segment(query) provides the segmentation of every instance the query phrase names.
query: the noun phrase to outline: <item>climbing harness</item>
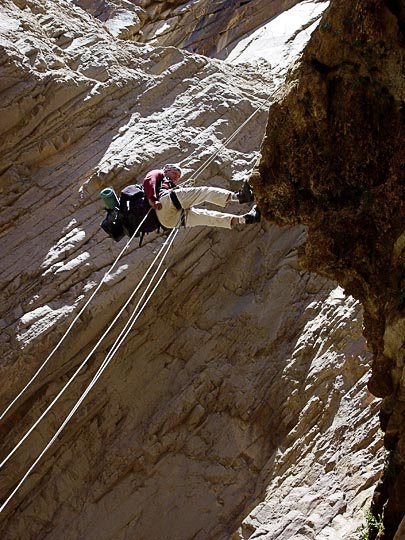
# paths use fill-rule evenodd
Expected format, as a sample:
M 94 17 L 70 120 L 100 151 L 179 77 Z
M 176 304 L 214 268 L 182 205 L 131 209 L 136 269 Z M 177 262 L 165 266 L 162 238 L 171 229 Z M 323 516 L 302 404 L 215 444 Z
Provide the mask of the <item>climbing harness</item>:
M 181 204 L 174 190 L 172 190 L 169 195 L 172 202 L 176 209 L 181 212 L 180 218 L 180 222 L 181 226 L 185 227 L 186 221 L 186 213 Z

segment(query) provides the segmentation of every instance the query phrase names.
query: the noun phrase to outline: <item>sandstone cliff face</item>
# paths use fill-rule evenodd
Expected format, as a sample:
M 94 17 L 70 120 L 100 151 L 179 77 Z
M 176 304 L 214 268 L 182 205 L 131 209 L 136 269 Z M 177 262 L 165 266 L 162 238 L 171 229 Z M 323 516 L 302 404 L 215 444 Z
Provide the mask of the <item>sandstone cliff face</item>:
M 0 531 L 3 539 L 225 539 L 354 538 L 369 504 L 384 458 L 377 414 L 380 403 L 367 390 L 371 357 L 362 334 L 362 310 L 359 301 L 345 295 L 337 283 L 302 270 L 297 261 L 297 251 L 307 237 L 302 225 L 281 227 L 266 223 L 232 231 L 197 229 L 180 231 L 169 257 L 166 277 L 112 363 L 77 413 L 1 514 Z M 104 23 L 71 2 L 40 0 L 8 0 L 1 6 L 2 134 L 0 152 L 2 333 L 0 409 L 4 408 L 36 371 L 123 247 L 114 243 L 98 228 L 103 215 L 98 195 L 100 188 L 113 184 L 117 191 L 130 182 L 141 181 L 146 170 L 169 161 L 181 162 L 187 174 L 198 169 L 255 110 L 257 115 L 200 176 L 197 181 L 236 189 L 256 163 L 268 113 L 257 109 L 274 88 L 270 71 L 214 60 L 172 47 L 152 46 L 114 38 Z M 1 455 L 5 457 L 86 357 L 145 272 L 166 237 L 150 234 L 141 250 L 133 243 L 49 364 L 0 425 Z M 129 307 L 57 405 L 1 470 L 0 497 L 3 502 L 44 447 L 97 370 L 129 314 Z
M 404 102 L 405 94 L 403 49 L 405 12 L 403 2 L 362 1 L 357 3 L 355 11 L 351 2 L 341 2 L 331 5 L 305 51 L 302 63 L 292 75 L 278 103 L 272 106 L 260 164 L 252 180 L 260 195 L 261 207 L 268 219 L 283 225 L 300 223 L 308 226 L 309 238 L 302 252 L 301 260 L 307 268 L 339 282 L 347 292 L 361 301 L 365 309 L 365 333 L 374 355 L 372 374 L 369 386 L 374 395 L 383 397 L 381 417 L 386 447 L 390 451 L 389 468 L 374 501 L 374 513 L 381 514 L 384 506 L 384 538 L 392 538 L 405 513 L 404 452 L 404 339 L 405 335 L 404 302 L 405 220 L 404 197 Z
M 218 0 L 214 2 L 207 0 L 192 1 L 188 0 L 143 0 L 136 2 L 125 0 L 74 0 L 75 4 L 83 8 L 105 24 L 106 28 L 116 37 L 157 45 L 175 46 L 212 57 L 225 58 L 242 37 L 289 8 L 297 4 L 299 0 Z

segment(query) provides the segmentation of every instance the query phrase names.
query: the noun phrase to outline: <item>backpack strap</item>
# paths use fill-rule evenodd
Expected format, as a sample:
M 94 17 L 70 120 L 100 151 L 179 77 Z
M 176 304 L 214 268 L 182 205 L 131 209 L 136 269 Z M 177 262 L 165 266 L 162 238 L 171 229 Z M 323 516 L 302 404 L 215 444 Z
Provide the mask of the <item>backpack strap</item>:
M 174 190 L 170 191 L 170 198 L 173 204 L 177 210 L 181 211 L 181 226 L 185 227 L 185 221 L 186 213 L 181 204 Z
M 180 211 L 181 210 L 183 209 L 175 191 L 170 191 L 170 198 L 172 202 L 176 209 Z

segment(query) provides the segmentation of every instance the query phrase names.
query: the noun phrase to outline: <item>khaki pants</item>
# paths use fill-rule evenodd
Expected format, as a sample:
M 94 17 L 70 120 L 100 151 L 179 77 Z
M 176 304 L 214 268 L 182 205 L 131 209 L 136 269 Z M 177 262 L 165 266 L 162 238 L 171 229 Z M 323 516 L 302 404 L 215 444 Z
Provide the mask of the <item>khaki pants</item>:
M 231 228 L 231 221 L 233 217 L 239 217 L 232 214 L 224 213 L 212 210 L 195 208 L 193 206 L 208 202 L 224 208 L 229 201 L 230 203 L 233 192 L 221 188 L 204 186 L 202 187 L 178 188 L 175 192 L 181 205 L 185 213 L 185 226 L 188 227 L 200 226 L 198 225 L 213 227 Z M 160 222 L 164 227 L 169 228 L 179 227 L 181 224 L 181 211 L 177 210 L 172 202 L 168 192 L 161 195 L 160 202 L 162 205 L 162 209 L 157 211 L 157 216 Z

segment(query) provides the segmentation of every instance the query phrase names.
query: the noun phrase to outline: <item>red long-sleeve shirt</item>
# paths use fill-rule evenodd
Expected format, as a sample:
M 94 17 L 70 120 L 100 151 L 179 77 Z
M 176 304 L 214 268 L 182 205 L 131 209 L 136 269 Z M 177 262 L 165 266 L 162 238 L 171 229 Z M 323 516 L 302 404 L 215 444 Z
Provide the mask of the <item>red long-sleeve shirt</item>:
M 160 190 L 165 190 L 172 189 L 175 185 L 169 178 L 165 177 L 163 170 L 156 169 L 158 170 L 153 170 L 147 173 L 143 183 L 145 194 L 148 199 L 152 199 L 154 201 L 159 201 L 159 194 Z

